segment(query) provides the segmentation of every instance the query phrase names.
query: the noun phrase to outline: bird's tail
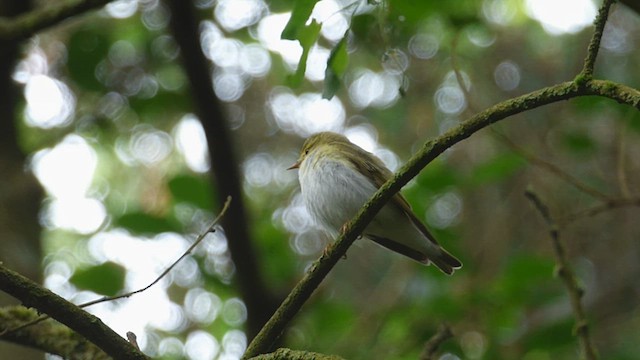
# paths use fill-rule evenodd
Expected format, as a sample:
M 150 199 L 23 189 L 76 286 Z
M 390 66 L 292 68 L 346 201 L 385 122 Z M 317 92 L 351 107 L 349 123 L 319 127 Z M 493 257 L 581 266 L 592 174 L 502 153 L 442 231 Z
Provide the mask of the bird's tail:
M 446 274 L 449 275 L 453 274 L 454 271 L 462 267 L 462 262 L 441 247 L 439 247 L 439 254 L 428 258 L 425 255 L 423 263 L 427 264 L 432 263 L 440 270 Z
M 366 237 L 372 240 L 378 244 L 391 250 L 413 259 L 425 265 L 432 263 L 445 274 L 450 275 L 457 269 L 462 268 L 462 263 L 456 258 L 436 243 L 432 242 L 429 243 L 429 255 L 425 254 L 424 250 L 420 251 L 384 237 L 378 236 L 371 234 L 366 234 Z

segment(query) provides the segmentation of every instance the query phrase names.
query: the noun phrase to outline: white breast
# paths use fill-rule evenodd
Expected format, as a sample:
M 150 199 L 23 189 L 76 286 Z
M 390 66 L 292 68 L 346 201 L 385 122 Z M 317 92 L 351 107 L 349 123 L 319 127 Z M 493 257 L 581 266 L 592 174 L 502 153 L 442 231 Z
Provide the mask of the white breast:
M 347 165 L 329 158 L 324 158 L 313 166 L 309 166 L 316 160 L 310 155 L 300 167 L 299 175 L 303 199 L 310 213 L 319 224 L 335 235 L 343 224 L 352 218 L 366 201 L 372 196 L 376 189 L 372 183 L 364 176 Z

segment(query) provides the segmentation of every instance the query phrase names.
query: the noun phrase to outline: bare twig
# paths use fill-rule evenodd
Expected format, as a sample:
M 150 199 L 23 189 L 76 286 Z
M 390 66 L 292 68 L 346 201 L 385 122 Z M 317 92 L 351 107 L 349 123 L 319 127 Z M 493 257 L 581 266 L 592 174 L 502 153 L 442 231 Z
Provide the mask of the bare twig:
M 430 360 L 435 359 L 434 355 L 435 355 L 439 348 L 442 343 L 449 339 L 453 337 L 453 333 L 448 325 L 443 323 L 439 327 L 437 332 L 426 342 L 423 350 L 419 358 L 421 360 Z
M 207 229 L 199 235 L 190 247 L 175 261 L 160 274 L 156 279 L 146 286 L 137 290 L 111 297 L 105 297 L 82 304 L 77 306 L 82 308 L 108 301 L 118 300 L 116 299 L 126 298 L 145 291 L 156 284 L 174 268 L 177 264 L 191 253 L 199 244 L 203 240 L 207 234 L 215 232 L 215 227 L 225 214 L 230 205 L 232 198 L 228 196 L 224 204 L 222 209 L 218 215 Z
M 37 9 L 14 18 L 0 18 L 0 40 L 10 40 L 17 41 L 26 39 L 40 31 L 49 27 L 57 24 L 69 18 L 101 7 L 113 0 L 77 0 L 73 1 L 65 1 L 57 2 L 53 5 L 42 6 Z
M 610 199 L 599 205 L 594 206 L 574 213 L 568 216 L 559 219 L 558 224 L 564 227 L 580 219 L 597 215 L 604 212 L 617 208 L 628 207 L 640 207 L 640 197 L 631 197 L 629 198 L 624 198 Z
M 549 232 L 557 264 L 556 271 L 558 275 L 562 280 L 568 291 L 572 309 L 576 320 L 575 330 L 580 344 L 583 358 L 589 360 L 593 360 L 597 359 L 596 351 L 589 334 L 589 328 L 584 309 L 581 301 L 584 291 L 578 284 L 575 274 L 570 266 L 563 246 L 560 240 L 560 232 L 556 223 L 553 219 L 548 208 L 532 190 L 526 190 L 525 195 L 532 203 L 541 215 L 549 227 Z
M 626 170 L 626 154 L 625 150 L 626 144 L 626 138 L 624 130 L 624 125 L 619 123 L 616 129 L 616 156 L 617 160 L 616 169 L 618 182 L 620 187 L 620 191 L 623 197 L 629 198 L 631 194 L 629 187 Z
M 524 150 L 517 145 L 506 136 L 500 132 L 492 128 L 491 127 L 492 132 L 499 140 L 513 151 L 530 163 L 552 174 L 565 181 L 584 193 L 603 201 L 608 201 L 610 197 L 596 189 L 579 180 L 566 172 L 559 167 L 540 158 Z
M 601 40 L 611 7 L 615 0 L 605 0 L 599 11 L 594 23 L 595 29 L 591 40 L 588 47 L 588 51 L 584 63 L 583 69 L 576 79 L 577 81 L 579 78 L 583 79 L 577 82 L 581 85 L 584 80 L 589 80 L 593 78 L 594 67 L 600 46 Z

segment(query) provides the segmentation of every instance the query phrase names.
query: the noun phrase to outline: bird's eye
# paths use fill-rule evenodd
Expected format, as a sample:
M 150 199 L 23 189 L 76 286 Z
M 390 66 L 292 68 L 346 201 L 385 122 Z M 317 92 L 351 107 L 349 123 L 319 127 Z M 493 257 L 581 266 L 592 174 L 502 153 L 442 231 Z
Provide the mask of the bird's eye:
M 308 149 L 307 150 L 306 149 L 304 153 L 306 154 L 304 155 L 308 155 L 309 151 Z

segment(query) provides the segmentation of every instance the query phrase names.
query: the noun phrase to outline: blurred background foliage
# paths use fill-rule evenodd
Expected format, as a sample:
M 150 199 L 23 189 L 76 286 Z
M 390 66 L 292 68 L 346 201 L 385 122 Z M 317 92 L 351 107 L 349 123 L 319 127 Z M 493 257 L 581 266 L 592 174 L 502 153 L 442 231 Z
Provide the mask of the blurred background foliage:
M 297 174 L 285 170 L 295 159 L 304 137 L 321 130 L 340 131 L 396 169 L 426 141 L 494 103 L 572 78 L 581 70 L 598 4 L 589 0 L 554 2 L 540 0 L 388 1 L 197 0 L 202 49 L 213 67 L 208 75 L 223 106 L 239 163 L 252 240 L 259 261 L 260 275 L 276 298 L 285 295 L 329 241 L 310 221 L 298 196 Z M 450 324 L 456 336 L 442 345 L 441 359 L 575 359 L 578 349 L 566 290 L 556 277 L 547 227 L 523 195 L 527 187 L 536 190 L 558 220 L 615 198 L 632 197 L 640 191 L 640 113 L 604 99 L 588 97 L 551 105 L 507 119 L 455 146 L 424 169 L 402 192 L 446 248 L 463 260 L 465 267 L 450 278 L 363 241 L 354 245 L 298 316 L 283 340 L 287 347 L 338 355 L 352 359 L 415 359 L 441 323 Z M 176 259 L 216 215 L 222 198 L 208 175 L 210 167 L 204 130 L 194 114 L 191 90 L 180 60 L 180 50 L 168 26 L 172 13 L 162 1 L 118 1 L 64 23 L 27 40 L 12 79 L 24 87 L 17 136 L 30 168 L 47 192 L 41 208 L 44 284 L 75 303 L 144 286 Z M 241 356 L 249 339 L 243 330 L 249 310 L 237 290 L 234 266 L 221 228 L 157 286 L 138 296 L 90 308 L 118 333 L 135 332 L 145 354 L 161 359 L 231 359 Z M 561 228 L 562 239 L 586 294 L 584 298 L 595 344 L 604 359 L 638 359 L 640 247 L 637 207 L 613 208 L 593 216 L 579 216 Z M 640 19 L 637 13 L 621 4 L 615 6 L 605 32 L 595 76 L 640 87 Z M 288 41 L 279 39 L 294 7 L 303 15 L 292 23 Z M 548 169 L 552 166 L 594 191 L 587 193 Z M 306 72 L 295 72 L 304 53 Z

